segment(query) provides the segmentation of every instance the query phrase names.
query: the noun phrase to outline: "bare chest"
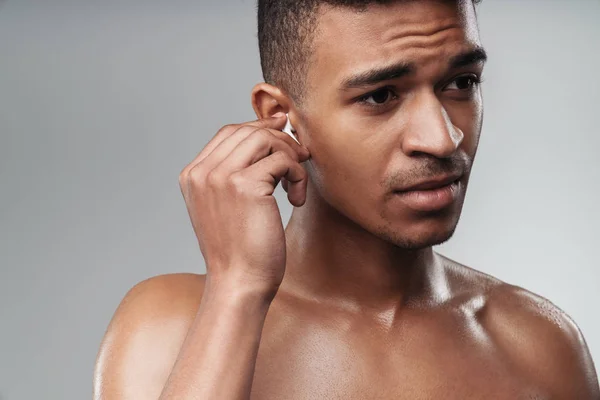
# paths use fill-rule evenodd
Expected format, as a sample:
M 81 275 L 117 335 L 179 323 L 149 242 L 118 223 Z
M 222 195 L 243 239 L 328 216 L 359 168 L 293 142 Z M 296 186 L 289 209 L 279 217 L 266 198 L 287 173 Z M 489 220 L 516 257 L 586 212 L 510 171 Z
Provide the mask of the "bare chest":
M 483 334 L 467 330 L 442 333 L 430 330 L 401 332 L 391 339 L 375 333 L 371 335 L 365 333 L 341 335 L 325 331 L 298 328 L 298 331 L 286 330 L 275 332 L 268 329 L 264 332 L 259 351 L 251 396 L 252 400 L 273 399 L 305 400 L 322 399 L 397 399 L 419 400 L 424 399 L 511 399 L 532 399 L 541 400 L 550 398 L 538 387 L 523 378 Z
M 453 366 L 441 361 L 434 365 L 426 363 L 422 360 L 413 360 L 400 365 L 377 366 L 362 364 L 363 360 L 356 358 L 346 359 L 311 357 L 311 361 L 300 361 L 283 363 L 269 367 L 261 366 L 256 371 L 251 399 L 281 399 L 298 400 L 321 399 L 408 399 L 412 400 L 427 399 L 508 399 L 536 399 L 540 400 L 550 398 L 544 392 L 503 368 L 495 368 L 491 365 L 462 364 Z

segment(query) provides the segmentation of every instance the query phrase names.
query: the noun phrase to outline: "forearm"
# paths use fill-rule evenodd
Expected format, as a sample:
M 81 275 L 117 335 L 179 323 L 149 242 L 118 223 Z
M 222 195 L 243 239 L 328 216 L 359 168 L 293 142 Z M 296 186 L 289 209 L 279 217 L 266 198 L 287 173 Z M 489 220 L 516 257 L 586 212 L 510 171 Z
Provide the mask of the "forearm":
M 181 349 L 177 360 L 161 396 L 162 400 L 174 399 L 239 400 L 249 398 L 261 335 L 271 298 L 257 291 L 235 289 L 228 285 L 207 286 L 195 320 Z

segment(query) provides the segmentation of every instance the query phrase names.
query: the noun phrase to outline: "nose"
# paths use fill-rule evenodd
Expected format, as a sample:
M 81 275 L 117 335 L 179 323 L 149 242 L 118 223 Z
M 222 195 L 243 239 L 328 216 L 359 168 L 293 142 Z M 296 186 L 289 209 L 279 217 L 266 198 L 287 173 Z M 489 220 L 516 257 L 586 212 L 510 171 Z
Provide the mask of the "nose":
M 464 134 L 459 128 L 453 125 L 449 115 L 434 93 L 418 94 L 413 98 L 413 102 L 407 111 L 409 113 L 408 122 L 402 140 L 402 149 L 405 154 L 409 156 L 414 156 L 420 153 L 424 153 L 439 158 L 449 158 L 456 152 L 464 139 Z

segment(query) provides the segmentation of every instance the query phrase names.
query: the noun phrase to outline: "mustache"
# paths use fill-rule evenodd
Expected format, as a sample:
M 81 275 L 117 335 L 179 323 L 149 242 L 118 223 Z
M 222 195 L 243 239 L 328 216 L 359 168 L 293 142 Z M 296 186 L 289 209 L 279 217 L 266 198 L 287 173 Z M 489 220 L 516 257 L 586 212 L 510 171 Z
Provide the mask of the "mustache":
M 444 175 L 463 175 L 469 172 L 471 167 L 472 162 L 464 155 L 456 154 L 451 157 L 443 159 L 430 156 L 424 156 L 419 160 L 419 164 L 407 170 L 398 172 L 384 180 L 383 185 L 388 191 L 392 191 L 396 188 L 409 186 Z

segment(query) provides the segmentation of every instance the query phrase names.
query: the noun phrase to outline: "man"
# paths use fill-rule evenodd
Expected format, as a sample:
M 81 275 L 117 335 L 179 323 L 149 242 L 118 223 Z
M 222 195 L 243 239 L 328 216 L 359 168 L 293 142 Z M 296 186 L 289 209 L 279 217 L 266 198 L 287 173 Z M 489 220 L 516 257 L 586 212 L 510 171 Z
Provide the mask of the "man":
M 596 373 L 586 344 L 574 321 L 547 300 L 462 265 L 433 251 L 431 247 L 449 239 L 457 226 L 481 130 L 483 110 L 479 84 L 486 56 L 479 39 L 475 8 L 471 1 L 260 0 L 258 11 L 261 58 L 266 83 L 256 84 L 251 97 L 258 121 L 224 127 L 180 174 L 180 185 L 207 268 L 207 275 L 166 275 L 139 283 L 128 293 L 113 317 L 98 355 L 94 391 L 98 399 L 600 399 Z M 295 209 L 285 230 L 272 192 L 281 180 Z M 283 132 L 287 112 L 301 146 Z

